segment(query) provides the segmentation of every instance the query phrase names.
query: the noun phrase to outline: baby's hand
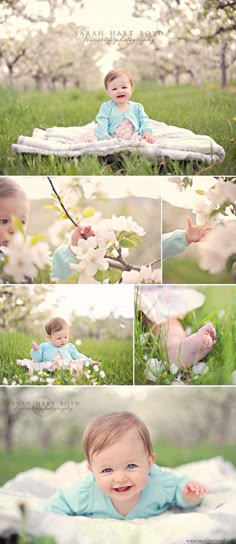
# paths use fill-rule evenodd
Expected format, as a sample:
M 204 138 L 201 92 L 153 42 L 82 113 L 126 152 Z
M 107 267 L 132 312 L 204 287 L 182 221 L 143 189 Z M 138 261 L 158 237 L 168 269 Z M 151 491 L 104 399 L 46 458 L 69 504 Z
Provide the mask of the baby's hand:
M 153 143 L 155 142 L 155 138 L 152 136 L 153 135 L 147 132 L 145 132 L 142 137 L 143 139 L 149 143 Z
M 194 504 L 199 502 L 204 496 L 204 495 L 208 493 L 208 489 L 204 486 L 201 485 L 197 482 L 193 482 L 191 481 L 186 483 L 182 489 L 182 496 L 185 501 L 190 504 Z
M 39 351 L 39 347 L 37 343 L 33 341 L 32 340 L 32 344 L 30 345 L 32 345 L 32 349 L 36 351 Z
M 84 226 L 78 225 L 76 229 L 73 232 L 71 236 L 71 246 L 76 246 L 77 244 L 79 239 L 87 239 L 92 236 L 95 236 L 95 234 L 91 226 L 89 225 Z
M 205 225 L 193 225 L 192 221 L 190 217 L 187 217 L 187 228 L 185 232 L 185 237 L 188 244 L 190 244 L 193 242 L 198 242 L 203 238 L 207 235 L 206 234 L 212 230 L 209 226 Z

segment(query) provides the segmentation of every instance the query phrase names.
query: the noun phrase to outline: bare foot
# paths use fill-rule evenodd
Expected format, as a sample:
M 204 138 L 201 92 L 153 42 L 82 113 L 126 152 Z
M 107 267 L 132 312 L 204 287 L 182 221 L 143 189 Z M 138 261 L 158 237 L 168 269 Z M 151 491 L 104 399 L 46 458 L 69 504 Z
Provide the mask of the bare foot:
M 181 368 L 186 368 L 191 366 L 195 363 L 202 360 L 211 350 L 216 341 L 216 332 L 213 324 L 210 322 L 200 328 L 198 332 L 186 337 L 180 342 L 175 339 L 173 343 L 171 341 L 171 336 L 169 336 L 169 341 L 168 350 L 169 358 L 171 362 L 177 364 Z

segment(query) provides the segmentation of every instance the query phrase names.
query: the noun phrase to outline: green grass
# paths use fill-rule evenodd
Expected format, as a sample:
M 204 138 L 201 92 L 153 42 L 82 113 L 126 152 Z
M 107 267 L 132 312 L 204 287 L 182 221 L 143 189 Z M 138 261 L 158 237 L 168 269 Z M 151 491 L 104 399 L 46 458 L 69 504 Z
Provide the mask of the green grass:
M 58 445 L 49 448 L 47 451 L 43 451 L 39 448 L 16 448 L 6 455 L 4 451 L 0 450 L 0 463 L 1 467 L 0 486 L 14 477 L 19 473 L 35 467 L 39 467 L 51 470 L 55 470 L 63 463 L 69 460 L 79 462 L 84 459 L 84 454 L 80 448 L 74 449 Z M 209 459 L 217 456 L 221 456 L 226 460 L 231 461 L 236 467 L 236 454 L 235 445 L 230 445 L 226 444 L 222 445 L 210 443 L 203 443 L 195 445 L 177 445 L 160 440 L 153 446 L 156 453 L 156 461 L 158 465 L 173 467 L 183 464 L 204 459 Z
M 31 338 L 19 332 L 4 332 L 0 331 L 0 343 L 1 347 L 0 354 L 0 385 L 5 377 L 10 385 L 14 382 L 21 385 L 43 385 L 47 384 L 46 378 L 51 377 L 55 378 L 54 385 L 86 385 L 93 384 L 82 375 L 78 377 L 74 377 L 68 370 L 58 370 L 53 372 L 44 372 L 41 376 L 34 372 L 34 376 L 40 376 L 39 381 L 34 382 L 30 381 L 30 376 L 26 367 L 21 367 L 16 364 L 16 359 L 30 358 Z M 120 385 L 133 383 L 133 350 L 132 341 L 125 340 L 105 339 L 85 339 L 79 347 L 80 351 L 95 360 L 101 362 L 101 368 L 105 373 L 105 378 L 99 382 L 106 384 Z
M 219 274 L 211 274 L 201 269 L 200 269 L 198 261 L 193 259 L 181 257 L 174 258 L 163 261 L 163 283 L 170 284 L 184 284 L 182 283 L 191 284 L 232 284 L 232 274 L 229 272 L 223 272 Z
M 138 315 L 136 315 L 135 324 L 135 384 L 154 383 L 145 377 L 146 363 L 146 359 L 154 358 L 166 362 L 166 366 L 160 372 L 156 373 L 156 378 L 155 383 L 163 385 L 171 385 L 178 375 L 182 383 L 193 385 L 228 385 L 232 384 L 232 373 L 236 368 L 236 359 L 235 355 L 236 345 L 236 288 L 233 286 L 206 286 L 199 288 L 206 296 L 206 300 L 203 306 L 189 313 L 182 321 L 184 328 L 191 327 L 191 332 L 194 333 L 206 322 L 211 321 L 216 329 L 217 337 L 216 343 L 210 353 L 204 358 L 204 362 L 208 364 L 208 370 L 205 374 L 199 375 L 194 374 L 191 368 L 182 371 L 178 371 L 177 375 L 170 372 L 171 361 L 168 361 L 160 344 L 160 338 L 144 328 Z M 144 334 L 143 341 L 140 341 L 140 336 Z M 224 312 L 222 316 L 222 309 Z
M 236 103 L 236 93 L 220 90 L 215 86 L 208 84 L 200 88 L 188 86 L 171 86 L 161 87 L 151 81 L 138 84 L 134 93 L 132 99 L 143 104 L 149 117 L 174 125 L 190 129 L 199 134 L 208 134 L 218 143 L 223 146 L 226 152 L 226 157 L 223 162 L 209 167 L 202 164 L 182 163 L 175 161 L 168 160 L 152 163 L 142 155 L 129 153 L 104 159 L 93 156 L 85 156 L 80 159 L 70 158 L 14 155 L 11 150 L 11 144 L 16 142 L 20 134 L 31 136 L 34 127 L 67 126 L 82 125 L 94 120 L 102 102 L 106 100 L 106 96 L 103 90 L 82 92 L 78 89 L 71 89 L 60 91 L 40 92 L 36 91 L 26 92 L 18 92 L 12 89 L 0 89 L 0 112 L 1 124 L 0 147 L 0 174 L 26 175 L 61 174 L 73 175 L 77 174 L 86 175 L 116 175 L 125 174 L 129 175 L 188 174 L 206 173 L 210 175 L 224 174 L 235 175 L 236 137 L 235 109 Z

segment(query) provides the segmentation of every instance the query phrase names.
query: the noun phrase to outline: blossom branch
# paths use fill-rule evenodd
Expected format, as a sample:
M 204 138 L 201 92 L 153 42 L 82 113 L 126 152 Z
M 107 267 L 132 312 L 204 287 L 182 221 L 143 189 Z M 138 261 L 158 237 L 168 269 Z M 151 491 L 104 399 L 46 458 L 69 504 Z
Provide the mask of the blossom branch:
M 55 194 L 63 210 L 68 218 L 73 224 L 76 228 L 78 226 L 77 224 L 67 210 L 63 203 L 61 198 L 59 194 L 55 188 L 51 179 L 48 175 L 47 178 L 50 184 L 54 194 Z

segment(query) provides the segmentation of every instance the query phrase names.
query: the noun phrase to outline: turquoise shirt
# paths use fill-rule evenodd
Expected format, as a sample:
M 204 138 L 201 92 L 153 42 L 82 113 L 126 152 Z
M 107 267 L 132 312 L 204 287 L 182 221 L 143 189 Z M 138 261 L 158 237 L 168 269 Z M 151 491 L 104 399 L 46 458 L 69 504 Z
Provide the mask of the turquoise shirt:
M 182 488 L 189 480 L 189 478 L 179 477 L 169 471 L 163 470 L 156 465 L 153 465 L 149 472 L 147 485 L 142 491 L 138 502 L 130 512 L 126 516 L 120 515 L 113 505 L 109 496 L 100 491 L 91 472 L 81 483 L 70 488 L 57 491 L 44 505 L 44 511 L 65 515 L 78 516 L 76 515 L 98 518 L 114 518 L 120 520 L 128 520 L 136 518 L 146 518 L 161 514 L 172 506 L 176 505 L 185 508 L 193 507 L 182 498 Z
M 69 358 L 75 360 L 81 358 L 91 362 L 91 359 L 81 353 L 78 352 L 72 343 L 69 343 L 64 346 L 60 347 L 56 347 L 50 342 L 44 342 L 39 345 L 39 350 L 37 351 L 31 348 L 30 354 L 32 359 L 37 362 L 51 362 L 56 354 L 61 354 L 62 359 Z
M 151 123 L 148 117 L 143 108 L 142 104 L 134 102 L 129 101 L 127 111 L 123 112 L 121 111 L 113 100 L 103 103 L 100 108 L 99 112 L 96 118 L 97 124 L 96 132 L 96 136 L 98 140 L 105 140 L 110 138 L 120 123 L 126 118 L 132 123 L 133 127 L 133 132 L 138 132 L 141 136 L 146 132 L 152 134 L 152 130 Z
M 52 272 L 52 276 L 57 278 L 61 281 L 64 281 L 74 273 L 74 270 L 70 268 L 70 263 L 78 263 L 76 256 L 72 253 L 68 246 L 63 245 L 58 247 L 54 253 L 52 261 L 53 268 Z M 162 256 L 163 260 L 174 256 L 184 251 L 188 246 L 185 236 L 185 230 L 175 230 L 175 231 L 168 233 L 162 235 Z

